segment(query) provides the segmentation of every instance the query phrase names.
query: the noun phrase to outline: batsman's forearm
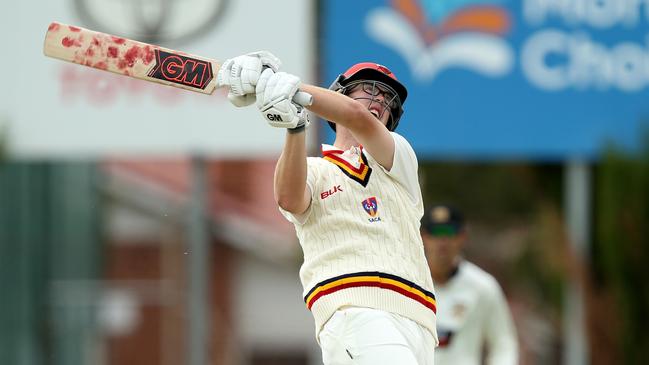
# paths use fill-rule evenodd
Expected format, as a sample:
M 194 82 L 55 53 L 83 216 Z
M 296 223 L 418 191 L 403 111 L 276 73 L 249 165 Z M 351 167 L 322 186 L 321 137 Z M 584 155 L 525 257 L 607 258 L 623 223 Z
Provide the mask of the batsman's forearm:
M 335 92 L 331 90 L 308 84 L 302 84 L 300 90 L 308 93 L 313 96 L 313 103 L 306 108 L 325 119 L 341 125 L 353 132 L 361 132 L 371 124 L 371 122 L 375 122 L 378 127 L 382 127 L 379 121 L 372 120 L 374 119 L 364 106 L 352 99 L 340 93 Z
M 394 140 L 385 125 L 369 111 L 365 105 L 343 94 L 312 85 L 302 84 L 301 90 L 312 95 L 312 104 L 306 107 L 326 120 L 331 121 L 349 130 L 355 138 L 374 158 L 378 163 L 388 170 L 392 168 L 394 157 Z
M 279 206 L 285 210 L 294 213 L 301 213 L 305 211 L 308 206 L 308 202 L 305 202 L 305 195 L 307 172 L 305 133 L 286 133 L 286 139 L 284 148 L 276 166 L 274 178 L 274 191 L 275 199 Z

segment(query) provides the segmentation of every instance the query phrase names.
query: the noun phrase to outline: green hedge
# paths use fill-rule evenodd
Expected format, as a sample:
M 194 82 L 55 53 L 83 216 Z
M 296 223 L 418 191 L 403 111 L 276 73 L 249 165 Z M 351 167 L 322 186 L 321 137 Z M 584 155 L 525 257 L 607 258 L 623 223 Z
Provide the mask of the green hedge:
M 598 169 L 596 188 L 596 222 L 593 260 L 598 289 L 609 293 L 615 302 L 609 313 L 599 313 L 601 320 L 606 321 L 608 317 L 619 323 L 619 333 L 615 334 L 619 347 L 617 352 L 623 354 L 623 364 L 640 364 L 649 362 L 649 332 L 646 327 L 649 323 L 649 134 L 642 150 L 631 153 L 610 148 L 602 160 Z

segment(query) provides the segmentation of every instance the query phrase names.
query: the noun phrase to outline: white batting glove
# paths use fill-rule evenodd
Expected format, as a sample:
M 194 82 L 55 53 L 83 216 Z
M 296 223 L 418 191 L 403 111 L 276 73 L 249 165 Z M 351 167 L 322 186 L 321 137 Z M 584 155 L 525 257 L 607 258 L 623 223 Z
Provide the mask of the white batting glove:
M 221 66 L 217 74 L 217 87 L 228 86 L 229 88 L 228 98 L 231 103 L 238 107 L 248 106 L 254 103 L 256 99 L 255 88 L 262 71 L 267 68 L 277 71 L 281 65 L 281 61 L 271 53 L 267 51 L 258 51 L 226 60 Z
M 275 72 L 271 69 L 267 69 L 262 72 L 257 84 L 256 89 L 257 106 L 268 123 L 273 127 L 286 128 L 291 132 L 298 132 L 304 129 L 309 123 L 308 115 L 305 108 L 299 105 L 295 104 L 292 100 L 299 88 L 300 84 L 300 80 L 297 76 L 283 72 Z

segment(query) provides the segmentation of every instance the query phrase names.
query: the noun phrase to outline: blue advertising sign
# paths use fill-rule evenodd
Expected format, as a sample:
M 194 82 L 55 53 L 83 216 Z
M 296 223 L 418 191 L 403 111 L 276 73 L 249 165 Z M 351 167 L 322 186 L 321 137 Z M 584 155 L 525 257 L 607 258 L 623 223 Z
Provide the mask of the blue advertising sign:
M 365 61 L 377 62 L 390 68 L 407 87 L 409 95 L 398 131 L 408 138 L 421 158 L 513 159 L 560 160 L 567 158 L 596 158 L 606 142 L 633 147 L 638 143 L 643 118 L 649 118 L 649 2 L 633 0 L 414 0 L 370 1 L 329 0 L 321 2 L 323 80 L 332 80 L 354 63 Z

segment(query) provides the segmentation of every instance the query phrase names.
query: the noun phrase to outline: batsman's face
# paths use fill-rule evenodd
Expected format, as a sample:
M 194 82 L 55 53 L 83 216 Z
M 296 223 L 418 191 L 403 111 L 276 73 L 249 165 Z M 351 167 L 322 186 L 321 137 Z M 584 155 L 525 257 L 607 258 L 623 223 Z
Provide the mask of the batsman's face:
M 375 81 L 362 80 L 352 83 L 348 86 L 348 90 L 347 95 L 365 105 L 370 112 L 386 126 L 391 117 L 391 112 L 392 108 L 395 108 L 398 102 L 398 96 L 390 87 L 382 83 Z

